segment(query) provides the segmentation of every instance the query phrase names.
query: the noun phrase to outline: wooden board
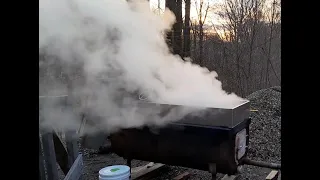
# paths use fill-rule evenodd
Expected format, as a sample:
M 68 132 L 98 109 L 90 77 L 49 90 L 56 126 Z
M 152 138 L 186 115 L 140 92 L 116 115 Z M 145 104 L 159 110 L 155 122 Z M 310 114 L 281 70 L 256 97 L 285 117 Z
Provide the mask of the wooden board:
M 59 180 L 58 171 L 57 167 L 55 149 L 54 151 L 53 133 L 51 132 L 45 132 L 47 133 L 42 133 L 42 138 L 43 156 L 44 157 L 47 174 L 48 180 Z
M 40 138 L 39 136 L 39 180 L 46 180 L 45 172 L 45 168 L 44 159 L 42 153 L 42 151 Z
M 79 154 L 77 158 L 74 162 L 72 166 L 64 179 L 65 180 L 80 180 L 82 176 L 84 166 L 83 163 L 83 159 L 82 154 Z
M 70 168 L 69 166 L 68 168 L 68 154 L 67 150 L 64 146 L 61 139 L 60 138 L 55 131 L 53 134 L 54 147 L 56 155 L 56 159 L 61 169 L 65 175 L 67 174 Z
M 220 179 L 223 180 L 235 180 L 239 177 L 238 176 L 232 175 L 230 176 L 226 175 L 222 178 Z
M 184 180 L 188 179 L 191 175 L 189 172 L 185 172 L 173 178 L 173 180 Z
M 78 147 L 76 136 L 76 131 L 67 131 L 65 134 L 66 143 L 67 147 L 68 157 L 68 167 L 71 168 L 71 167 L 78 156 L 79 152 Z
M 266 178 L 266 180 L 277 180 L 278 179 L 279 171 L 273 170 L 272 170 Z
M 156 163 L 150 162 L 152 163 L 147 164 L 147 165 L 134 168 L 132 168 L 131 173 L 131 179 L 134 180 L 140 179 L 145 177 L 148 176 L 154 175 L 154 173 L 163 167 L 164 167 L 164 164 Z

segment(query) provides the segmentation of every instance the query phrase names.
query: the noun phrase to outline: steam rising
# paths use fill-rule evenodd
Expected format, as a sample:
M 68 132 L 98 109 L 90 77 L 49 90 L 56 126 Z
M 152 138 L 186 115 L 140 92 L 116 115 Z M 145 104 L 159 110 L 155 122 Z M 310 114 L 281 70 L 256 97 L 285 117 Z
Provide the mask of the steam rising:
M 71 80 L 73 88 L 73 97 L 79 100 L 80 107 L 77 111 L 86 112 L 93 122 L 86 128 L 87 132 L 106 131 L 112 131 L 118 128 L 135 127 L 151 124 L 161 125 L 167 122 L 181 118 L 185 115 L 200 108 L 208 107 L 229 108 L 239 103 L 243 99 L 233 94 L 228 94 L 222 90 L 221 83 L 216 79 L 217 74 L 199 66 L 182 60 L 179 56 L 172 55 L 169 51 L 163 35 L 165 31 L 169 30 L 173 24 L 175 19 L 172 13 L 168 11 L 162 16 L 155 15 L 150 11 L 148 2 L 139 0 L 131 1 L 115 0 L 39 0 L 39 55 L 44 54 L 64 66 L 67 73 L 72 73 L 80 67 L 81 73 L 84 80 L 80 82 Z M 42 127 L 49 127 L 69 129 L 76 128 L 80 125 L 80 118 L 75 115 L 74 109 L 60 109 L 56 102 L 50 101 L 52 103 L 40 104 L 45 121 L 41 121 Z M 163 114 L 165 109 L 162 105 L 140 103 L 137 94 L 142 94 L 151 102 L 166 104 L 186 105 L 191 108 L 176 107 Z

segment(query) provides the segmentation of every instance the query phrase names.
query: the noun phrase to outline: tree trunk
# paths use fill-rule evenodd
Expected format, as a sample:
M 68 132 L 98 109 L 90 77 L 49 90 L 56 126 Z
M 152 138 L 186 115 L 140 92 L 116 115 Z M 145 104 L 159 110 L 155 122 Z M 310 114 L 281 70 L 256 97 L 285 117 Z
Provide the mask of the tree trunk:
M 190 12 L 191 0 L 186 0 L 185 3 L 185 23 L 184 23 L 185 25 L 183 33 L 184 35 L 184 57 L 189 57 L 191 56 L 190 47 Z
M 181 38 L 182 31 L 182 27 L 183 23 L 182 18 L 182 0 L 176 0 L 176 8 L 175 10 L 176 22 L 173 27 L 174 35 L 174 39 L 173 50 L 174 54 L 178 54 L 182 57 L 183 57 L 182 44 L 182 36 Z
M 173 31 L 171 30 L 172 31 L 168 31 L 167 34 L 167 43 L 171 51 L 173 50 L 174 40 L 173 35 Z M 165 3 L 165 7 L 167 8 L 175 14 L 176 1 L 174 0 L 166 0 Z
M 196 52 L 197 46 L 197 31 L 196 27 L 197 29 L 196 25 L 194 25 L 195 27 L 193 29 L 193 51 L 194 57 L 193 57 L 196 61 L 197 59 L 197 50 Z
M 203 38 L 204 34 L 203 29 L 203 25 L 201 21 L 199 23 L 199 32 L 200 30 L 199 35 L 199 65 L 203 65 Z

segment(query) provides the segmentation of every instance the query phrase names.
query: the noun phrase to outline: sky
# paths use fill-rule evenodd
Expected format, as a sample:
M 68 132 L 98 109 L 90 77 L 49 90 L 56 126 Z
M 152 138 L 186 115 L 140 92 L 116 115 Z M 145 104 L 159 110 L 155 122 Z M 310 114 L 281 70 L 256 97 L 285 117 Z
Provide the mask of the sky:
M 215 29 L 211 26 L 214 25 L 216 27 L 220 26 L 224 23 L 223 19 L 219 18 L 218 15 L 214 14 L 212 10 L 208 13 L 205 23 L 204 21 L 204 24 L 212 27 L 210 29 L 210 31 L 218 33 L 221 37 L 224 34 L 222 30 Z M 190 17 L 192 21 L 197 20 L 198 22 L 198 15 L 196 5 L 196 1 L 198 2 L 197 5 L 199 6 L 199 0 L 195 0 L 191 0 L 191 4 Z M 163 12 L 165 8 L 165 0 L 150 0 L 150 8 L 153 10 L 157 11 L 158 7 L 158 1 L 160 1 L 160 6 L 161 10 L 159 10 Z M 210 7 L 214 7 L 214 5 L 218 5 L 223 3 L 224 0 L 204 0 L 203 15 L 204 17 L 205 12 L 204 12 L 207 6 L 208 1 L 210 5 Z M 183 5 L 182 15 L 183 17 L 185 13 L 184 8 L 184 2 Z
M 165 9 L 165 0 L 150 0 L 150 7 L 153 9 L 157 9 L 158 7 L 158 1 L 160 1 L 160 7 L 162 11 Z M 197 12 L 196 7 L 195 0 L 191 0 L 191 8 L 190 13 L 191 19 L 197 19 Z M 205 4 L 209 2 L 211 4 L 209 5 L 217 4 L 223 2 L 223 0 L 204 0 Z M 184 10 L 182 11 L 184 17 Z M 211 13 L 211 17 L 212 19 L 212 15 Z M 184 4 L 182 5 L 184 6 Z M 184 7 L 182 8 L 184 9 Z
M 209 26 L 213 25 L 218 26 L 222 24 L 223 22 L 223 20 L 213 13 L 209 11 L 208 15 L 207 16 L 205 24 L 209 25 Z M 156 11 L 157 13 L 158 5 L 158 1 L 160 1 L 160 13 L 161 11 L 163 12 L 165 8 L 165 0 L 150 0 L 150 7 L 151 9 Z M 191 20 L 198 20 L 198 16 L 197 11 L 195 0 L 191 0 L 191 5 L 190 16 Z M 208 1 L 210 5 L 210 6 L 215 5 L 216 5 L 223 2 L 223 0 L 204 0 L 204 6 L 203 8 L 205 9 L 207 5 Z M 214 31 L 220 34 L 220 36 L 223 36 L 223 32 L 219 30 L 213 30 L 212 28 L 212 31 Z M 184 10 L 184 2 L 183 5 L 182 15 L 183 17 L 185 13 Z M 204 13 L 206 12 L 202 12 L 204 17 Z M 198 4 L 199 6 L 199 2 L 198 0 Z M 204 11 L 206 10 L 202 10 Z

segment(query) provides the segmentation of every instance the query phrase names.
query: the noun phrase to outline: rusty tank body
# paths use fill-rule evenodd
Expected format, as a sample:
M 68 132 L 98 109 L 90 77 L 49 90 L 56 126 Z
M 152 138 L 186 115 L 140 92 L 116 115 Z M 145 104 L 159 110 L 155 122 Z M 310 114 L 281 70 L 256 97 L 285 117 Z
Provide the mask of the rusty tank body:
M 124 158 L 128 160 L 128 165 L 132 159 L 148 161 L 170 165 L 180 166 L 209 171 L 213 173 L 222 173 L 232 175 L 237 173 L 242 158 L 246 158 L 249 134 L 249 126 L 251 121 L 249 117 L 249 101 L 244 101 L 243 103 L 229 109 L 213 108 L 207 108 L 202 116 L 187 116 L 178 121 L 169 124 L 163 127 L 156 128 L 150 127 L 122 129 L 122 130 L 110 135 L 112 151 Z M 171 105 L 163 105 L 170 109 Z

